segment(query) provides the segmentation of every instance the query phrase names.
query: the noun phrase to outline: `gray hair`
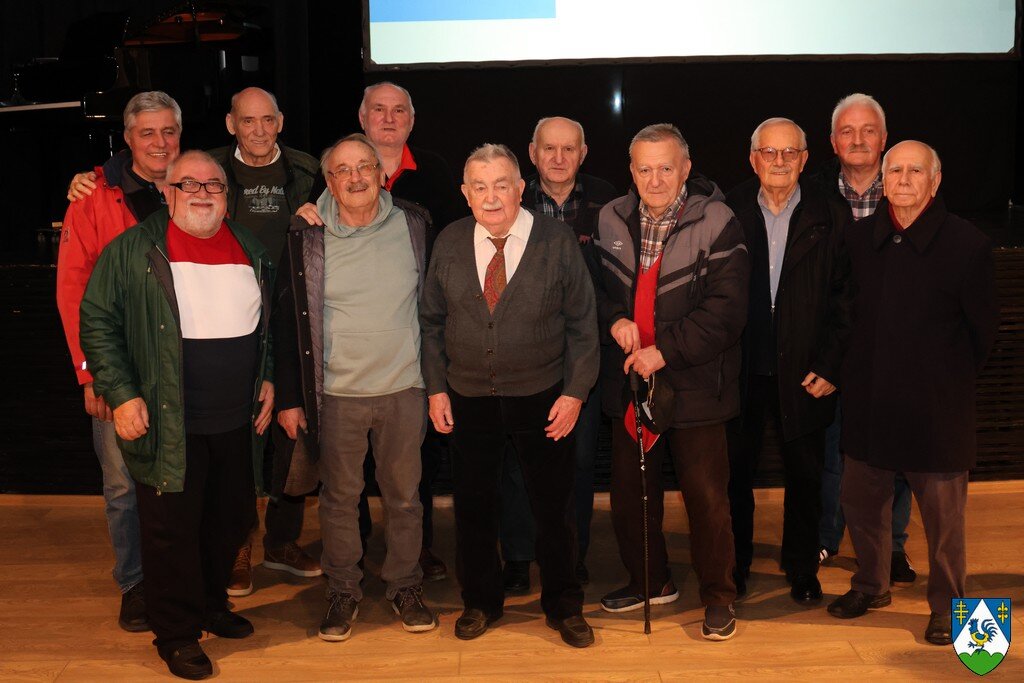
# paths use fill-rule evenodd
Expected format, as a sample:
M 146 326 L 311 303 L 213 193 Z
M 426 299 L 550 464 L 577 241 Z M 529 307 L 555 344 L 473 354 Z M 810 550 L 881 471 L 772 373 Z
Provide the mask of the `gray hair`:
M 836 127 L 839 116 L 847 109 L 853 106 L 865 106 L 873 109 L 880 119 L 884 133 L 886 130 L 886 119 L 884 111 L 880 104 L 872 96 L 862 93 L 853 93 L 841 99 L 837 104 L 833 110 L 831 118 L 831 135 L 835 134 Z
M 407 89 L 392 82 L 388 81 L 383 81 L 367 86 L 364 90 L 363 97 L 358 110 L 361 115 L 365 115 L 367 108 L 367 99 L 372 92 L 380 87 L 389 86 L 398 90 L 403 94 L 407 100 L 410 112 L 415 117 L 415 109 L 412 100 L 411 95 Z
M 932 157 L 931 172 L 932 178 L 941 171 L 941 160 L 936 150 L 928 144 L 915 140 L 904 140 L 891 147 L 885 154 L 882 159 L 882 172 L 884 177 L 887 167 L 887 160 L 890 153 L 900 145 L 906 143 L 913 143 L 921 145 L 929 151 Z
M 182 115 L 180 107 L 176 101 L 164 92 L 160 91 L 145 91 L 137 94 L 130 99 L 123 113 L 124 131 L 128 132 L 134 125 L 136 116 L 140 113 L 161 111 L 167 109 L 173 110 L 174 118 L 180 130 L 182 126 Z
M 690 156 L 688 144 L 677 127 L 673 124 L 667 123 L 658 123 L 646 126 L 634 135 L 629 145 L 628 151 L 630 159 L 632 160 L 634 146 L 639 142 L 660 142 L 666 140 L 674 140 L 681 148 L 685 157 L 689 160 Z
M 248 87 L 232 95 L 230 103 L 230 111 L 233 115 L 236 111 L 237 101 L 242 94 L 247 91 L 256 91 L 267 97 L 270 101 L 274 109 L 274 113 L 278 115 L 281 113 L 276 97 L 270 92 L 258 87 Z
M 353 133 L 339 139 L 322 152 L 320 159 L 320 168 L 326 179 L 328 172 L 327 166 L 332 153 L 343 144 L 349 142 L 357 142 L 369 148 L 373 154 L 375 160 L 379 167 L 383 164 L 379 152 L 376 147 L 367 136 L 361 133 Z
M 773 125 L 784 124 L 792 125 L 798 131 L 799 143 L 801 149 L 807 149 L 807 138 L 805 132 L 800 126 L 790 119 L 782 117 L 773 117 L 764 121 L 756 127 L 751 137 L 751 142 L 750 151 L 753 152 L 759 148 L 759 138 L 764 129 Z
M 466 177 L 470 164 L 476 162 L 486 163 L 498 159 L 506 159 L 512 165 L 517 180 L 521 179 L 520 167 L 516 157 L 509 147 L 503 144 L 491 143 L 486 143 L 473 150 L 466 160 L 464 167 L 463 181 L 466 182 Z
M 536 124 L 531 140 L 533 144 L 537 143 L 538 136 L 541 129 L 545 124 L 555 120 L 562 120 L 576 127 L 579 134 L 581 148 L 585 143 L 585 136 L 583 127 L 579 122 L 569 118 L 561 116 L 551 116 L 542 118 Z
M 211 164 L 217 168 L 221 179 L 226 181 L 226 174 L 222 165 L 212 156 L 206 152 L 201 150 L 189 150 L 182 153 L 174 160 L 167 165 L 166 176 L 169 179 L 173 177 L 174 170 L 184 161 L 201 161 Z

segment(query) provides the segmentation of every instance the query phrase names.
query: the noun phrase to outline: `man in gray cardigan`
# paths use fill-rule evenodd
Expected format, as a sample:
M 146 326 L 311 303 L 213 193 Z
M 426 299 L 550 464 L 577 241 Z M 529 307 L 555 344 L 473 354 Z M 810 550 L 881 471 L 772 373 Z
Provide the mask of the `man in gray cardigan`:
M 549 624 L 569 646 L 586 647 L 594 642 L 593 632 L 582 616 L 583 593 L 574 572 L 576 547 L 572 513 L 574 463 L 573 430 L 582 405 L 598 374 L 599 352 L 594 289 L 574 234 L 564 223 L 520 207 L 524 185 L 515 155 L 504 145 L 485 144 L 467 158 L 462 189 L 474 216 L 451 223 L 438 237 L 420 303 L 423 374 L 429 400 L 429 417 L 439 433 L 451 433 L 458 570 L 465 610 L 456 623 L 455 635 L 464 640 L 478 637 L 502 614 L 504 597 L 497 545 L 500 502 L 498 482 L 507 443 L 511 441 L 523 472 L 537 529 L 536 554 L 542 577 L 541 603 Z

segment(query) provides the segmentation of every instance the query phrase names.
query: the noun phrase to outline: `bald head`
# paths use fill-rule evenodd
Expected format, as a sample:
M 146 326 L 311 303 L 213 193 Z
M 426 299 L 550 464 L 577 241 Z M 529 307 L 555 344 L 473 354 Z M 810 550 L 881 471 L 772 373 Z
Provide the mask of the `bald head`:
M 549 194 L 553 191 L 563 194 L 575 185 L 577 175 L 587 153 L 587 147 L 584 141 L 584 133 L 582 125 L 578 122 L 565 117 L 556 116 L 541 119 L 535 127 L 532 141 L 529 146 L 529 157 L 536 168 L 542 185 Z
M 231 102 L 231 109 L 226 118 L 226 125 L 229 132 L 235 136 L 243 162 L 251 166 L 265 166 L 273 161 L 277 152 L 277 138 L 283 127 L 284 116 L 279 110 L 276 99 L 271 93 L 259 88 L 251 87 L 243 90 L 233 96 Z
M 907 140 L 894 145 L 883 157 L 882 165 L 884 194 L 892 206 L 901 224 L 907 228 L 920 215 L 936 195 L 941 181 L 941 163 L 935 149 L 919 141 Z

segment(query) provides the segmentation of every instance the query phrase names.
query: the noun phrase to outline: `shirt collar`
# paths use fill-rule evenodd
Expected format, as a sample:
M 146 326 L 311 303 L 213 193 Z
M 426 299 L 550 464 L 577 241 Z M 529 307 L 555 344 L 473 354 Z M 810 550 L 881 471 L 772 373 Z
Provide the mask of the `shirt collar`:
M 838 181 L 841 187 L 847 192 L 855 195 L 858 197 L 862 197 L 869 194 L 877 188 L 881 184 L 882 178 L 881 169 L 875 178 L 865 191 L 864 193 L 859 193 L 849 184 L 841 169 L 838 176 Z
M 281 151 L 279 146 L 276 142 L 274 148 L 274 153 L 273 157 L 269 163 L 272 164 L 278 161 L 279 157 L 280 159 Z M 236 144 L 235 148 L 234 157 L 239 161 L 247 166 L 250 166 L 243 158 L 239 147 Z
M 395 172 L 385 179 L 384 188 L 390 191 L 402 172 L 407 170 L 412 171 L 417 170 L 417 164 L 408 145 L 404 144 L 401 159 L 398 167 Z
M 779 213 L 779 215 L 787 212 L 791 207 L 795 207 L 799 202 L 801 198 L 801 189 L 798 182 L 793 191 L 786 200 Z M 760 206 L 770 212 L 770 209 L 762 187 L 758 192 L 757 200 Z
M 660 222 L 670 215 L 676 214 L 685 202 L 688 193 L 686 184 L 684 183 L 680 193 L 671 205 L 664 210 L 660 215 L 656 216 L 652 214 L 647 206 L 641 199 L 639 203 L 639 210 L 642 217 Z
M 523 241 L 524 243 L 528 240 L 534 220 L 534 216 L 527 208 L 519 206 L 518 213 L 511 227 L 507 236 L 516 238 Z M 474 244 L 478 244 L 492 237 L 484 226 L 477 222 L 474 229 Z

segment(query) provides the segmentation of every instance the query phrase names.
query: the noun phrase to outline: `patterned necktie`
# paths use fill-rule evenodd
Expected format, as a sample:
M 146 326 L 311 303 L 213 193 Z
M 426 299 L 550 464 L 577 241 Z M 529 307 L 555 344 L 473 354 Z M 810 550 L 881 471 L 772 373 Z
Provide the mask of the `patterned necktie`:
M 503 252 L 507 237 L 501 238 L 489 238 L 497 250 L 486 267 L 484 283 L 484 295 L 490 312 L 493 312 L 507 284 L 504 251 Z

